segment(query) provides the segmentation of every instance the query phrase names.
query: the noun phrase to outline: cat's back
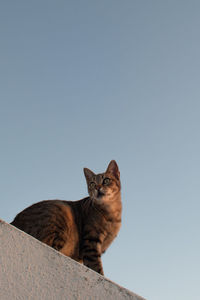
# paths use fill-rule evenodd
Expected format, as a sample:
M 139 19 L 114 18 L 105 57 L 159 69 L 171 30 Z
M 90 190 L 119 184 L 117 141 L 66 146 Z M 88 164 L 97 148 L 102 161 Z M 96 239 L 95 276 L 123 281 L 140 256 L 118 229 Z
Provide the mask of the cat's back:
M 64 231 L 67 227 L 71 226 L 74 221 L 73 210 L 71 207 L 72 205 L 72 201 L 54 200 L 45 200 L 36 203 L 24 209 L 24 210 L 17 214 L 13 221 L 10 224 L 14 226 L 41 240 L 51 231 L 55 231 L 59 228 Z
M 55 213 L 64 205 L 63 201 L 59 200 L 42 200 L 44 201 L 37 202 L 26 208 L 24 210 L 17 214 L 12 223 L 11 224 L 13 225 L 22 222 L 24 223 L 29 221 L 30 222 L 33 220 L 40 219 L 41 217 L 41 221 L 45 219 L 43 218 L 51 217 L 53 213 Z M 65 205 L 68 205 L 67 200 Z

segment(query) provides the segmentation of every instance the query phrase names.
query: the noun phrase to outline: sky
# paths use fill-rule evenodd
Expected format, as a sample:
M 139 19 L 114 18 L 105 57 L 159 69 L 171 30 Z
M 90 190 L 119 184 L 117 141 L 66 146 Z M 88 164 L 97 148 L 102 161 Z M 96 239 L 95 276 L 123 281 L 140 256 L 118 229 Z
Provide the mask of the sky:
M 46 199 L 56 199 L 77 200 L 87 196 L 87 189 L 83 171 L 84 166 L 98 173 L 104 172 L 110 160 L 116 159 L 121 173 L 123 211 L 122 226 L 118 236 L 102 258 L 105 276 L 113 281 L 150 300 L 184 300 L 200 298 L 199 280 L 200 257 L 200 237 L 199 233 L 200 221 L 200 70 L 200 1 L 170 0 L 166 1 L 116 0 L 54 1 L 50 0 L 20 1 L 9 0 L 0 2 L 0 154 L 1 218 L 10 223 L 17 213 L 33 203 Z

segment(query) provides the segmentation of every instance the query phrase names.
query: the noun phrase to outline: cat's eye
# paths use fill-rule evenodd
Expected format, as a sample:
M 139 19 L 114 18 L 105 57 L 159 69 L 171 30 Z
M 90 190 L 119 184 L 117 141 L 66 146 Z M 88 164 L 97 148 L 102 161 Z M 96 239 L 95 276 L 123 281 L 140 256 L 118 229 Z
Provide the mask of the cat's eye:
M 91 183 L 89 185 L 90 189 L 92 189 L 97 185 L 93 182 L 89 182 Z
M 103 185 L 108 185 L 110 183 L 110 179 L 109 178 L 105 178 L 103 181 Z

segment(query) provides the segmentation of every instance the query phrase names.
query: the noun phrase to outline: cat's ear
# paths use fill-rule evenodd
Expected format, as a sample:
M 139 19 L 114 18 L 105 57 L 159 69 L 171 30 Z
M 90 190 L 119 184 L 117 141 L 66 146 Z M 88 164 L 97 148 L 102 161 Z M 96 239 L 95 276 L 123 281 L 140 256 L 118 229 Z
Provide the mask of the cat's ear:
M 118 179 L 120 178 L 120 174 L 118 166 L 115 160 L 112 160 L 109 164 L 107 169 L 106 172 L 106 173 L 110 173 L 116 177 Z
M 95 174 L 90 170 L 91 169 L 86 168 L 82 169 L 84 170 L 84 174 L 86 178 L 86 179 L 88 183 Z

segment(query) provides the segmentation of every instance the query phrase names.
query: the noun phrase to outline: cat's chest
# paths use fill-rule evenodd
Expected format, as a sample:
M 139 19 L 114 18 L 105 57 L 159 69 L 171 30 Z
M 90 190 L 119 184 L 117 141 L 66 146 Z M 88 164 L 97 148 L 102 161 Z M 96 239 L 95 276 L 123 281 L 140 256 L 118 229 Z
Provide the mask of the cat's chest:
M 108 236 L 111 238 L 116 236 L 120 228 L 121 224 L 121 206 L 119 203 L 115 208 L 115 206 L 111 208 L 109 206 L 108 209 L 100 210 L 99 209 L 99 214 L 98 214 L 100 218 L 99 220 L 99 224 L 104 230 L 104 232 L 106 237 Z
M 104 239 L 102 245 L 102 252 L 104 252 L 112 242 L 114 240 L 118 233 L 121 226 L 121 222 L 117 222 L 116 220 L 116 222 L 112 221 L 113 222 L 107 222 L 104 233 Z
M 113 235 L 117 234 L 120 228 L 121 224 L 121 222 L 114 220 L 110 220 L 112 221 L 106 221 L 105 224 L 105 232 L 106 230 L 108 235 Z

